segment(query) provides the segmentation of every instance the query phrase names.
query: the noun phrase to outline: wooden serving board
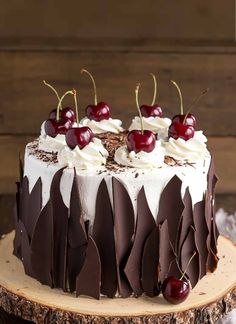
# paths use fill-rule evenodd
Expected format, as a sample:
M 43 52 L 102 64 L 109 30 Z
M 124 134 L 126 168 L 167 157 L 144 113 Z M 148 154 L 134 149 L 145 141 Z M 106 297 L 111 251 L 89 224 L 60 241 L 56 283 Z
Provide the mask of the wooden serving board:
M 0 305 L 8 312 L 20 317 L 40 323 L 158 323 L 213 323 L 232 309 L 236 307 L 236 247 L 227 239 L 220 236 L 218 242 L 219 255 L 220 259 L 218 267 L 215 273 L 206 275 L 191 292 L 189 297 L 184 303 L 177 305 L 168 304 L 161 295 L 154 298 L 143 297 L 137 298 L 116 298 L 114 299 L 102 298 L 98 301 L 91 298 L 85 297 L 76 298 L 74 294 L 65 293 L 60 290 L 50 288 L 25 275 L 22 264 L 17 258 L 12 255 L 14 231 L 0 241 Z

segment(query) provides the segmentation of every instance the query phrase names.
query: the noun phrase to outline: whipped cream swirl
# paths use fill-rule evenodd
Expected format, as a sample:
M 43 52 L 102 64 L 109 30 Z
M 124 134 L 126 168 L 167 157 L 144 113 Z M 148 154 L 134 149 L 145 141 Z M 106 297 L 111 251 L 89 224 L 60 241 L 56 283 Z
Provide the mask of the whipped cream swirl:
M 127 166 L 137 168 L 146 169 L 150 169 L 162 167 L 164 166 L 164 152 L 159 141 L 156 141 L 156 145 L 153 151 L 148 153 L 143 151 L 136 153 L 133 151 L 129 152 L 126 146 L 122 146 L 120 147 L 116 150 L 114 159 L 116 163 L 123 166 Z
M 202 131 L 195 131 L 194 137 L 186 141 L 184 139 L 180 138 L 176 139 L 172 138 L 170 138 L 166 141 L 162 141 L 162 147 L 163 147 L 165 151 L 165 155 L 173 158 L 176 160 L 186 162 L 195 163 L 199 160 L 203 159 L 211 154 L 209 152 L 207 149 L 207 144 L 206 146 L 207 139 L 203 133 Z
M 80 121 L 80 124 L 83 126 L 87 126 L 91 129 L 94 134 L 100 134 L 106 132 L 110 132 L 118 134 L 119 133 L 124 131 L 124 130 L 121 125 L 123 125 L 122 124 L 121 120 L 117 119 L 114 119 L 110 118 L 106 120 L 105 119 L 100 121 L 90 120 L 89 118 L 85 117 Z
M 171 120 L 168 118 L 163 118 L 156 116 L 158 117 L 142 117 L 143 121 L 143 127 L 145 130 L 149 130 L 155 132 L 153 133 L 157 133 L 161 130 L 164 129 L 168 129 L 171 123 Z M 141 129 L 141 123 L 140 118 L 139 116 L 135 116 L 129 128 L 129 131 L 136 129 Z
M 75 167 L 77 171 L 78 170 L 83 170 L 94 169 L 98 168 L 102 165 L 105 165 L 108 154 L 107 150 L 104 147 L 99 139 L 95 138 L 81 150 L 77 145 L 72 151 L 67 145 L 62 148 L 58 153 L 58 161 L 60 165 L 65 166 L 71 168 Z

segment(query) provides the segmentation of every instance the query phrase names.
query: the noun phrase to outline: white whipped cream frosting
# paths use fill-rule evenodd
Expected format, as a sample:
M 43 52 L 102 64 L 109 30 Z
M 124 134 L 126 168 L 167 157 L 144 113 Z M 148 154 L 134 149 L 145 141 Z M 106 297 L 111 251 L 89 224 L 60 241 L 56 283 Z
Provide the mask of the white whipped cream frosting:
M 106 120 L 105 119 L 100 121 L 90 120 L 89 118 L 85 117 L 80 121 L 80 124 L 83 126 L 87 126 L 91 129 L 94 134 L 100 134 L 106 132 L 110 132 L 118 134 L 124 130 L 121 125 L 122 125 L 122 121 L 118 119 L 114 119 L 110 118 Z
M 108 156 L 108 152 L 104 147 L 99 139 L 95 138 L 81 150 L 77 145 L 73 150 L 66 145 L 59 151 L 57 156 L 59 165 L 64 166 L 71 168 L 75 167 L 77 171 L 82 170 L 86 170 L 100 168 L 101 166 L 106 164 L 106 159 Z
M 41 126 L 41 133 L 39 137 L 39 150 L 41 150 L 50 153 L 56 153 L 63 148 L 66 144 L 65 135 L 63 134 L 59 134 L 55 137 L 48 136 L 45 131 L 45 121 L 44 121 Z M 77 127 L 78 126 L 76 122 L 75 124 L 74 122 L 73 127 Z
M 120 147 L 116 150 L 114 160 L 115 160 L 117 164 L 124 166 L 135 167 L 133 168 L 149 169 L 157 168 L 165 166 L 164 161 L 164 156 L 165 156 L 163 148 L 161 146 L 161 142 L 156 140 L 156 144 L 154 150 L 151 152 L 147 152 L 141 151 L 137 153 L 133 151 L 129 152 L 126 146 L 122 146 Z
M 194 137 L 186 141 L 184 139 L 180 138 L 176 139 L 172 138 L 170 138 L 166 141 L 161 141 L 163 147 L 165 151 L 165 155 L 173 158 L 176 160 L 186 162 L 195 163 L 211 155 L 207 149 L 207 144 L 206 146 L 207 139 L 203 133 L 202 131 L 195 131 Z
M 145 130 L 149 130 L 155 132 L 153 133 L 157 133 L 161 130 L 164 129 L 168 129 L 171 123 L 171 120 L 168 118 L 163 118 L 156 116 L 158 117 L 142 117 L 143 121 L 143 127 Z M 135 116 L 129 128 L 129 131 L 136 129 L 141 129 L 141 123 L 140 118 L 139 116 Z

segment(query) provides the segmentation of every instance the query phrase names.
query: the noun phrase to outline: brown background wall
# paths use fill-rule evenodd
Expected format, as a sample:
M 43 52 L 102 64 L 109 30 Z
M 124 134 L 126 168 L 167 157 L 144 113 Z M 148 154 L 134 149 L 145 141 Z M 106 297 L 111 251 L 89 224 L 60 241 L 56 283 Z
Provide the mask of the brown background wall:
M 201 100 L 194 112 L 198 120 L 198 125 L 209 137 L 209 145 L 215 156 L 218 172 L 221 179 L 217 191 L 222 194 L 236 193 L 236 173 L 234 169 L 236 157 L 236 50 L 234 42 L 234 1 L 169 1 L 165 0 L 127 1 L 40 1 L 9 0 L 1 1 L 0 14 L 0 189 L 0 195 L 12 194 L 14 190 L 14 182 L 17 177 L 17 158 L 27 142 L 38 134 L 41 123 L 47 116 L 48 111 L 55 107 L 54 97 L 42 83 L 43 78 L 55 84 L 61 93 L 72 86 L 78 88 L 81 111 L 92 99 L 92 88 L 87 78 L 80 75 L 80 69 L 85 67 L 93 73 L 97 81 L 99 98 L 108 102 L 112 110 L 112 115 L 123 119 L 126 126 L 136 112 L 133 93 L 135 84 L 140 80 L 143 84 L 141 96 L 141 102 L 150 102 L 152 94 L 152 84 L 148 73 L 153 72 L 157 74 L 159 81 L 159 100 L 167 116 L 171 116 L 178 111 L 178 100 L 175 90 L 169 81 L 172 77 L 180 84 L 184 95 L 186 106 L 206 87 L 210 88 L 209 94 Z

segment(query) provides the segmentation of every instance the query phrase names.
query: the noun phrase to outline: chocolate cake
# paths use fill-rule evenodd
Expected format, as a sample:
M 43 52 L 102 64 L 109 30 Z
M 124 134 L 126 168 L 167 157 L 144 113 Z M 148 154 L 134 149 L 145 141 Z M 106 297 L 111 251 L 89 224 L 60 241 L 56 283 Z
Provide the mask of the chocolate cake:
M 160 293 L 160 288 L 165 278 L 172 276 L 179 278 L 184 275 L 193 288 L 207 272 L 214 272 L 217 266 L 217 241 L 218 233 L 215 222 L 214 207 L 214 190 L 217 179 L 215 173 L 213 160 L 206 146 L 206 138 L 201 131 L 195 131 L 195 125 L 189 125 L 193 135 L 186 139 L 179 130 L 179 136 L 172 135 L 173 125 L 178 130 L 177 122 L 161 116 L 140 117 L 146 122 L 144 132 L 137 123 L 138 119 L 134 118 L 129 130 L 124 130 L 119 120 L 112 119 L 110 115 L 97 121 L 87 111 L 87 116 L 77 124 L 73 118 L 63 130 L 55 127 L 53 116 L 41 125 L 41 136 L 26 146 L 23 163 L 20 163 L 20 180 L 17 184 L 14 253 L 23 263 L 26 274 L 46 285 L 80 295 L 85 295 L 100 299 L 100 295 L 108 297 L 155 296 Z M 130 147 L 135 136 L 154 136 L 152 151 L 148 145 L 138 150 L 138 140 L 134 144 L 133 151 Z M 52 134 L 52 124 L 55 128 L 56 134 Z M 86 135 L 81 141 L 81 132 Z M 73 140 L 79 140 L 73 147 Z M 67 122 L 59 115 L 60 121 Z

